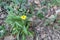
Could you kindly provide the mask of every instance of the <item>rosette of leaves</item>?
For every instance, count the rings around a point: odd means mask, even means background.
[[[31,35],[30,36],[34,33],[33,32],[29,30],[30,21],[29,20],[30,17],[29,16],[25,19],[27,20],[23,20],[20,18],[23,14],[24,13],[19,13],[22,15],[16,15],[13,11],[9,11],[8,14],[8,15],[5,22],[10,25],[11,25],[11,30],[10,28],[12,35],[13,35],[18,38],[16,39],[19,40],[20,37],[21,39],[22,40],[26,40],[26,36],[29,35],[27,36]],[[25,14],[24,14],[24,15],[28,16]]]
[[[4,26],[0,26],[0,38],[1,38],[5,35],[6,31]]]

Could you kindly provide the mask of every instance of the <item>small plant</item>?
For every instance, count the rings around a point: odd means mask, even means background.
[[[17,40],[19,40],[19,34],[22,38],[22,40],[26,40],[25,39],[27,35],[31,35],[33,33],[30,31],[29,30],[30,21],[29,23],[29,17],[26,16],[28,15],[23,15],[19,16],[21,15],[16,15],[12,13],[9,13],[7,17],[6,22],[11,25],[11,30],[12,34],[16,36],[17,38]]]

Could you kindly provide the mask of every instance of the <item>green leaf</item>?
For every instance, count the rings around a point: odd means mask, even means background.
[[[24,25],[23,28],[24,33],[28,35],[28,32],[26,27]]]
[[[12,30],[12,34],[14,34],[18,33],[18,32],[17,28],[16,30]]]
[[[15,24],[22,28],[22,24],[21,26],[18,22],[14,22],[17,23]]]
[[[26,40],[24,33],[22,36],[22,40]]]
[[[28,32],[29,36],[33,36],[32,32]]]
[[[38,18],[43,19],[41,18],[45,18],[44,17],[42,13],[39,13],[38,16]]]

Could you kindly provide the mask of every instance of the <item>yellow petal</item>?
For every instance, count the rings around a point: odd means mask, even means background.
[[[28,17],[26,15],[22,15],[21,18],[23,20],[24,20]]]

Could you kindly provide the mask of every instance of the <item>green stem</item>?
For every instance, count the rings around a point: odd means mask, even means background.
[[[19,32],[17,35],[17,40],[19,40]]]

